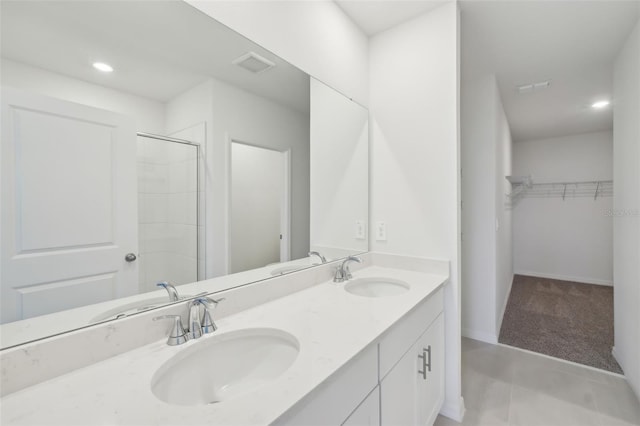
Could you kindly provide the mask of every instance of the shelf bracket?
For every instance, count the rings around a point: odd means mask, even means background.
[[[563,201],[565,200],[566,192],[567,184],[564,184],[564,187],[562,197]]]
[[[597,184],[594,196],[594,202],[597,198],[600,184],[600,181],[598,181]]]

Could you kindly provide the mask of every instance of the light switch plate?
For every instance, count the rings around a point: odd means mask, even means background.
[[[386,222],[382,221],[377,221],[376,224],[375,230],[376,238],[377,241],[386,241],[387,237]]]
[[[365,225],[364,221],[360,220],[356,220],[355,223],[355,238],[358,239],[364,239],[366,238],[365,229]]]

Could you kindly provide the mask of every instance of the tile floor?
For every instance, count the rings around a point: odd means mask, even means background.
[[[627,383],[622,377],[504,346],[490,344],[463,338],[462,345],[462,390],[467,411],[462,425],[486,426],[619,426],[640,425],[640,404]],[[439,416],[434,426],[459,426],[458,422]]]

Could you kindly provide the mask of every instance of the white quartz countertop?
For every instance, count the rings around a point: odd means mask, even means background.
[[[445,282],[449,276],[372,266],[353,273],[354,279],[368,277],[390,277],[407,282],[412,287],[405,293],[389,297],[372,298],[353,295],[344,290],[344,283],[325,282],[217,321],[218,331],[180,346],[168,347],[164,340],[156,342],[6,396],[1,401],[1,424],[6,425],[22,424],[37,425],[103,425],[108,424],[137,425],[265,425],[274,421],[357,355]],[[156,370],[174,355],[215,335],[245,328],[274,328],[288,332],[298,339],[300,347],[299,355],[289,369],[275,380],[242,396],[218,404],[197,406],[181,406],[164,403],[151,394],[150,382]],[[84,348],[68,348],[82,351]]]

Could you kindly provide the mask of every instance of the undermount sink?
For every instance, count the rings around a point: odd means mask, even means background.
[[[149,298],[121,305],[103,312],[91,319],[90,323],[93,323],[111,319],[115,319],[146,310],[162,305],[173,303],[165,296],[163,297]],[[180,300],[192,297],[191,295],[180,296]]]
[[[407,292],[410,287],[406,282],[390,278],[381,278],[362,278],[349,281],[344,287],[347,292],[357,295],[367,297],[386,297],[398,295]]]
[[[240,330],[205,338],[180,352],[162,365],[156,372],[151,381],[151,390],[158,399],[170,404],[192,406],[220,403],[251,391],[276,379],[292,365],[299,352],[299,341],[290,334],[280,330],[267,328],[257,328]]]

